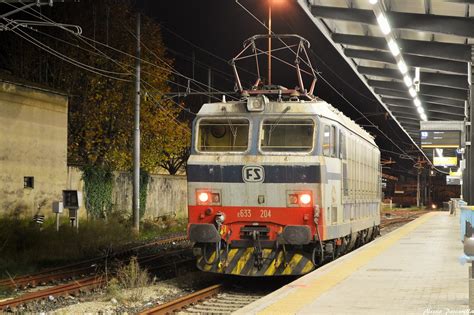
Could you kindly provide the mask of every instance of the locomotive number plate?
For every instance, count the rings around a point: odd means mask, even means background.
[[[240,209],[237,213],[237,217],[240,218],[251,218],[253,214],[252,210],[250,209]],[[267,209],[261,209],[259,210],[260,218],[270,218],[271,216],[271,210]]]
[[[237,217],[240,218],[248,218],[252,217],[252,210],[250,209],[240,209],[237,214]]]

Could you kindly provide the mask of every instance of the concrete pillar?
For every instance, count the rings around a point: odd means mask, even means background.
[[[469,280],[469,308],[471,312],[474,311],[474,278],[472,274],[472,265],[470,265],[469,268],[469,276],[468,274]]]
[[[474,150],[472,144],[470,146],[466,145],[466,168],[463,174],[463,196],[465,201],[469,204],[474,204],[474,192],[471,190],[474,189]],[[467,113],[468,113],[468,117],[467,121],[471,123],[473,122],[474,112],[474,88],[472,74],[472,62],[468,64],[468,72],[470,72],[468,76],[468,80],[470,85],[469,99],[467,103],[468,108]],[[473,132],[474,130],[473,126],[466,125],[466,142],[471,143],[474,138]],[[471,46],[472,53],[471,51],[473,62],[474,60],[474,46]]]

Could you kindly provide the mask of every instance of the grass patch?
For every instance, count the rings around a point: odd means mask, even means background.
[[[159,224],[144,222],[139,237],[134,233],[129,221],[105,220],[80,221],[78,233],[75,228],[70,227],[67,221],[62,222],[59,232],[56,232],[54,219],[47,220],[41,228],[30,220],[10,218],[0,218],[0,278],[7,278],[9,274],[15,277],[16,275],[35,272],[39,270],[55,266],[59,266],[89,258],[96,257],[135,242],[141,242],[175,232],[185,232],[186,220],[175,220],[166,224]]]
[[[144,288],[151,284],[150,276],[147,270],[140,267],[136,257],[132,257],[128,264],[120,266],[117,270],[115,279],[114,277],[108,282],[107,289],[108,295],[115,298],[118,300],[127,300],[133,302],[142,300],[144,293]],[[129,290],[128,294],[124,295],[122,290]]]

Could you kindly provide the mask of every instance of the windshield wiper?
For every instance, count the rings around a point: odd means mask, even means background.
[[[233,126],[231,121],[229,117],[228,118],[228,113],[225,107],[223,107],[222,110],[224,111],[229,127],[233,137],[232,140],[232,149],[235,145],[235,143],[237,135],[237,128],[236,128]]]
[[[271,137],[272,133],[278,125],[280,122],[285,113],[289,111],[290,110],[290,106],[287,106],[280,114],[277,119],[275,123],[271,125],[269,132],[268,143],[267,145],[270,145],[271,141]]]

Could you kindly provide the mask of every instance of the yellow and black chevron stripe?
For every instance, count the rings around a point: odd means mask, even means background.
[[[290,275],[299,275],[307,273],[313,270],[315,266],[311,261],[310,254],[299,251],[287,251],[285,255],[281,249],[277,252],[273,249],[262,249],[263,265],[260,269],[255,266],[255,248],[250,247],[248,248],[234,248],[230,249],[227,257],[224,250],[221,250],[221,258],[219,263],[216,251],[208,251],[207,261],[200,255],[197,260],[197,266],[201,271],[234,275],[251,276],[267,276]]]

